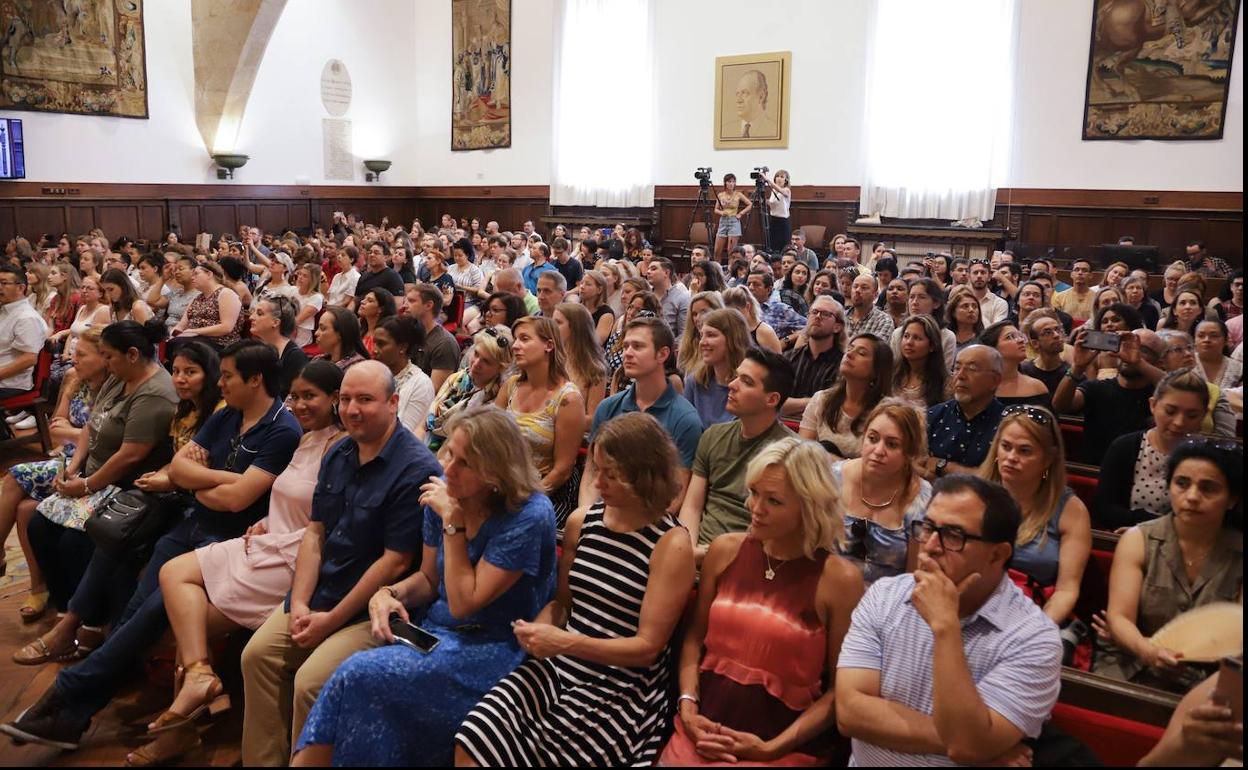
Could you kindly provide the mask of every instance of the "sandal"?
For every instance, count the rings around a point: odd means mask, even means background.
[[[96,649],[105,641],[105,634],[103,628],[94,626],[88,626],[84,625],[79,627],[76,635],[77,651],[77,657],[83,658]]]
[[[197,661],[186,666],[183,681],[187,675],[210,677],[212,681],[205,699],[187,715],[180,714],[171,710],[167,710],[160,714],[147,731],[148,735],[156,735],[191,725],[206,712],[215,717],[231,708],[229,697],[221,680],[215,674],[207,661]]]
[[[68,662],[76,660],[78,656],[78,651],[76,642],[71,650],[64,652],[53,651],[48,646],[44,638],[40,636],[17,652],[12,656],[12,660],[19,665],[40,665],[50,662]]]
[[[175,729],[169,729],[135,751],[126,756],[126,765],[130,767],[143,767],[168,765],[185,754],[199,747],[202,742],[194,724],[186,723]]]
[[[23,623],[30,624],[40,619],[47,612],[49,595],[48,590],[30,591],[25,603],[19,608],[19,614]]]

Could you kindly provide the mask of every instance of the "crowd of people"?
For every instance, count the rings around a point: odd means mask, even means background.
[[[93,718],[127,683],[168,628],[177,642],[173,697],[127,765],[165,765],[199,745],[201,725],[232,705],[210,642],[225,633],[243,633],[244,765],[828,764],[1028,764],[1058,698],[1063,664],[1208,700],[1210,671],[1150,638],[1182,611],[1219,601],[1242,602],[1242,276],[1194,241],[1152,295],[1146,276],[1115,262],[1094,286],[1091,261],[1076,258],[1064,284],[1049,261],[931,255],[905,264],[890,247],[836,235],[824,260],[787,221],[787,171],[768,183],[774,225],[767,251],[738,242],[749,199],[725,187],[714,251],[694,245],[687,274],[634,229],[516,229],[443,215],[437,227],[368,224],[346,215],[308,233],[262,234],[255,226],[212,238],[141,244],[96,232],[10,241],[0,266],[0,399],[30,391],[40,355],[50,355],[52,458],[14,464],[0,480],[0,542],[15,528],[31,574],[22,621],[57,620],[12,656],[19,665],[67,664],[37,701],[1,729],[15,740],[74,750]],[[1105,598],[1083,595],[1094,531],[1120,536]],[[1242,756],[1242,726],[1198,703],[1175,718],[1199,720],[1229,756]],[[1094,502],[1079,498],[1067,483],[1071,461],[1101,467]],[[122,505],[139,527],[119,543],[90,523]],[[1082,416],[1082,441],[1068,452],[1062,420]],[[1157,757],[1184,751],[1181,729],[1166,735]],[[4,431],[31,429],[33,415],[14,414]],[[1227,278],[1224,295],[1206,296],[1209,277]]]

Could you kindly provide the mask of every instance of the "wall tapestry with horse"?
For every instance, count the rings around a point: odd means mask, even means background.
[[[1240,0],[1093,0],[1093,18],[1083,126],[1083,139],[1222,139]]]
[[[0,0],[0,30],[4,30],[0,53],[0,108],[143,118],[148,117],[143,0]]]

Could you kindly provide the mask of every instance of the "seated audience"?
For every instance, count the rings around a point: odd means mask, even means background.
[[[807,264],[795,262],[795,255],[787,255],[782,260],[782,264],[787,263],[784,268],[785,272],[779,286],[780,300],[798,313],[804,316],[808,310],[808,304],[804,296],[809,288],[811,271]]]
[[[5,480],[0,510],[0,532],[7,536],[15,517],[22,521],[22,540],[29,544],[31,560],[31,594],[20,613],[27,623],[38,618],[49,603],[61,613],[76,614],[94,627],[107,618],[107,607],[76,613],[70,602],[95,551],[84,524],[120,490],[129,487],[142,474],[159,468],[169,460],[168,433],[177,400],[169,375],[155,359],[155,345],[164,335],[163,324],[140,325],[132,321],[86,331],[79,343],[84,371],[93,381],[105,376],[90,407],[90,414],[66,450],[67,465],[52,459],[45,465],[14,466]],[[13,658],[26,665],[74,657],[77,620],[64,616],[46,637],[40,636]]]
[[[1230,438],[1236,435],[1238,417],[1227,399],[1232,393],[1224,393],[1216,384],[1205,381],[1209,394],[1209,406],[1200,428],[1200,432]],[[1161,361],[1161,368],[1168,373],[1180,369],[1196,369],[1196,362],[1193,341],[1186,333],[1175,330],[1163,330],[1157,333],[1166,349]]]
[[[609,302],[609,275],[614,276],[610,271],[591,270],[586,272],[578,286],[579,301],[591,315],[595,331],[595,337],[600,347],[604,347],[614,327],[616,317],[618,313]]]
[[[569,377],[581,393],[589,419],[604,396],[608,374],[604,353],[597,339],[592,317],[582,305],[570,302],[561,302],[554,308],[553,319],[558,327],[567,356],[566,361]]]
[[[948,398],[948,371],[946,367],[942,334],[934,318],[929,315],[908,316],[899,325],[898,330],[902,332],[899,343],[900,352],[892,375],[892,391],[897,397],[917,409],[924,410]]]
[[[1019,373],[1041,381],[1047,389],[1050,403],[1062,379],[1071,366],[1065,359],[1066,350],[1065,337],[1062,325],[1054,310],[1050,308],[1039,308],[1029,315],[1027,320],[1023,325],[1023,332],[1028,339],[1031,352],[1028,359],[1019,365]]]
[[[1243,462],[1242,446],[1196,436],[1185,440],[1174,449],[1167,462],[1167,481],[1172,513],[1131,528],[1122,536],[1114,552],[1105,624],[1111,641],[1108,649],[1097,654],[1093,668],[1094,673],[1183,693],[1204,678],[1199,669],[1184,662],[1182,654],[1152,641],[1150,637],[1179,613],[1214,602],[1239,602],[1242,598],[1243,568],[1243,535],[1228,522],[1228,512],[1238,504],[1242,492]]]
[[[33,387],[34,371],[38,356],[48,336],[48,326],[27,295],[27,284],[26,271],[9,263],[0,263],[0,399],[25,393]]]
[[[394,317],[398,311],[394,296],[390,294],[388,290],[380,287],[375,287],[365,292],[357,298],[356,314],[361,333],[361,339],[363,346],[369,357],[373,356],[375,352],[373,333],[379,323],[386,318]]]
[[[344,371],[353,365],[370,358],[361,341],[359,323],[356,315],[344,307],[330,306],[321,314],[318,324],[315,339],[317,346],[322,352],[321,359],[330,361]]]
[[[1158,329],[1176,329],[1187,333],[1195,338],[1197,325],[1207,317],[1202,291],[1190,283],[1180,282],[1175,301],[1173,305],[1163,311],[1162,318]]]
[[[941,347],[944,356],[946,373],[952,370],[957,349],[957,338],[954,332],[945,326],[945,295],[939,284],[933,278],[918,278],[909,285],[907,311],[910,316],[929,315],[935,320],[940,331]],[[895,360],[901,357],[901,348],[902,326],[898,325],[890,336]]]
[[[513,339],[509,328],[494,325],[484,329],[476,334],[467,355],[468,364],[446,380],[431,404],[422,428],[415,433],[422,439],[435,454],[446,440],[445,425],[453,415],[468,408],[494,402],[502,383],[502,376],[512,363],[511,347]]]
[[[675,268],[671,261],[665,258],[658,258],[651,261],[647,271],[642,275],[649,280],[651,290],[659,301],[661,310],[659,317],[667,323],[678,343],[683,337],[691,302],[691,295],[688,289],[678,281]]]
[[[930,453],[925,470],[929,476],[940,477],[950,473],[974,473],[987,456],[1005,406],[995,396],[1002,378],[1004,365],[1001,354],[994,348],[976,344],[959,351],[953,372],[953,398],[929,408],[927,414],[928,449]]]
[[[978,301],[981,307],[981,314],[983,325],[989,326],[1007,318],[1009,314],[1009,303],[989,290],[992,278],[992,266],[989,260],[980,258],[970,260],[968,279],[972,294]]]
[[[1147,278],[1137,275],[1132,275],[1122,280],[1121,289],[1124,303],[1131,307],[1140,315],[1144,328],[1156,329],[1160,319],[1160,306],[1147,294],[1148,284]]]
[[[355,265],[358,259],[358,250],[353,246],[345,246],[336,253],[334,265],[337,269],[330,282],[325,303],[327,307],[349,307],[355,295],[355,291],[361,275]]]
[[[1157,385],[1148,403],[1154,427],[1116,437],[1105,452],[1096,491],[1095,522],[1100,529],[1116,531],[1154,519],[1171,512],[1167,478],[1167,461],[1174,450],[1187,436],[1199,432],[1208,409],[1209,391],[1205,382],[1192,369],[1179,369],[1168,373]]]
[[[955,334],[955,354],[969,346],[978,342],[978,336],[984,329],[984,325],[979,301],[975,296],[969,286],[954,286],[950,292],[946,305],[945,326]]]
[[[278,398],[284,400],[289,393],[294,380],[308,363],[308,356],[292,338],[296,331],[296,303],[284,295],[262,294],[254,300],[250,312],[250,335],[271,347],[278,353],[279,365]]]
[[[750,347],[745,319],[737,310],[729,308],[721,308],[708,312],[701,320],[701,337],[696,350],[701,359],[685,376],[683,395],[696,409],[704,430],[714,424],[733,420],[734,416],[727,410],[729,386]]]
[[[1093,319],[1085,325],[1092,330],[1118,334],[1144,328],[1138,313],[1132,308],[1120,302],[1112,302],[1097,308]],[[1085,373],[1089,377],[1096,379],[1112,379],[1117,375],[1118,357],[1116,352],[1099,352],[1096,358]],[[1101,292],[1118,292],[1112,288]]]
[[[745,471],[751,524],[748,531],[722,535],[713,541],[703,562],[696,604],[681,647],[678,708],[674,734],[663,751],[660,764],[674,766],[723,764],[805,766],[828,764],[838,752],[835,718],[836,665],[850,617],[864,590],[861,575],[834,551],[844,529],[837,515],[838,501],[824,452],[814,443],[789,436],[769,445],[756,455]]]
[[[725,306],[739,311],[746,319],[751,340],[754,346],[767,349],[778,353],[782,351],[783,346],[776,332],[762,317],[761,305],[749,289],[742,287],[736,287],[723,290],[722,297]]]
[[[860,445],[867,417],[881,400],[891,394],[893,359],[889,344],[873,334],[861,334],[851,339],[840,365],[838,376],[830,388],[817,392],[811,399],[803,413],[799,429],[802,438],[818,440],[828,451],[839,457],[852,458],[860,455]]]
[[[320,290],[322,272],[320,266],[312,261],[299,266],[296,271],[296,284],[297,291],[295,299],[298,310],[296,317],[296,332],[293,339],[298,346],[304,347],[313,343],[317,316],[325,306],[325,300]]]
[[[196,503],[173,529],[158,540],[140,583],[110,637],[81,664],[61,671],[46,693],[16,721],[0,726],[1,730],[20,739],[74,750],[94,715],[112,699],[146,651],[164,633],[167,618],[159,582],[160,567],[173,558],[210,543],[237,537],[268,511],[268,492],[275,476],[288,465],[300,437],[299,425],[276,397],[277,357],[272,349],[257,341],[247,340],[226,348],[221,359],[221,384],[227,407],[216,412],[174,459],[169,470],[170,481],[182,488],[195,491]],[[152,360],[154,341],[150,337],[141,353],[138,345],[128,345],[123,355],[137,367],[140,356],[154,371],[161,368]],[[72,492],[81,493],[106,480],[97,478],[93,475],[74,479]],[[109,330],[105,330],[105,345],[110,345]],[[164,398],[171,411],[173,398]],[[163,335],[164,326],[153,321]]]
[[[391,316],[381,321],[375,332],[375,359],[386,366],[394,378],[395,387],[399,395],[398,412],[399,422],[410,431],[419,436],[435,394],[432,382],[411,360],[412,354],[421,347],[424,338],[422,330],[416,320],[408,316]]]
[[[786,400],[781,413],[788,416],[800,416],[816,393],[833,385],[846,347],[845,324],[845,310],[839,302],[827,295],[819,295],[811,299],[807,315],[807,326],[799,336],[796,346],[785,355],[795,368],[794,396]]]
[[[522,300],[513,294],[495,292],[488,295],[481,308],[482,312],[477,322],[473,335],[485,328],[501,326],[509,330],[514,322],[529,314]]]
[[[194,288],[194,268],[198,265],[194,258],[174,253],[166,256],[173,259],[152,283],[146,296],[146,303],[156,311],[164,313],[164,322],[170,332],[178,325],[190,304],[198,294],[198,290]]]
[[[1011,573],[1018,573],[1048,616],[1060,626],[1070,619],[1079,597],[1082,578],[1091,548],[1091,525],[1088,509],[1066,484],[1065,460],[1060,428],[1056,418],[1048,409],[1024,404],[1007,406],[988,454],[979,470],[980,477],[1004,486],[1021,508],[1022,518],[1010,565]]]
[[[544,494],[525,440],[509,416],[488,406],[458,415],[449,427],[450,437],[443,449],[447,478],[432,478],[421,486],[423,544],[420,570],[394,585],[381,585],[368,602],[372,643],[388,645],[354,655],[339,666],[321,691],[298,738],[294,766],[344,765],[450,765],[454,758],[455,733],[482,697],[526,658],[513,623],[533,619],[555,596],[556,564],[554,511]],[[418,609],[420,626],[440,641],[432,651],[423,654],[395,642],[392,619],[408,623]],[[436,708],[429,701],[429,693],[437,693]]]
[[[298,299],[298,288],[289,281],[294,278],[295,268],[294,262],[289,255],[283,252],[277,252],[271,256],[266,266],[269,276],[268,280],[261,282],[257,287],[256,295],[284,296],[297,303]]]
[[[219,352],[239,341],[242,318],[243,305],[238,294],[224,285],[225,275],[221,266],[213,262],[204,262],[194,267],[192,285],[199,294],[189,303],[183,316],[172,331],[180,339],[193,337],[204,341]]]
[[[911,524],[920,552],[915,573],[877,581],[859,602],[841,647],[836,678],[836,720],[841,733],[851,738],[855,766],[897,766],[1007,763],[1031,756],[1023,740],[1037,738],[1059,695],[1062,646],[1056,625],[1006,575],[1022,519],[1018,505],[1003,487],[972,476],[954,475],[937,481],[925,518]]]
[[[565,301],[567,294],[567,284],[561,273],[556,270],[543,272],[538,278],[536,294],[539,311],[538,315],[547,318],[553,318],[556,306]]]
[[[689,289],[692,294],[704,292],[721,292],[728,287],[727,280],[719,263],[708,261],[705,254],[700,252],[691,255],[692,262],[689,274]],[[695,250],[702,248],[695,246]]]
[[[556,322],[548,318],[526,317],[516,322],[513,331],[512,355],[517,373],[505,379],[494,404],[512,414],[529,446],[530,452],[541,480],[542,490],[551,498],[559,530],[577,505],[578,477],[577,456],[584,433],[586,416],[583,396],[567,374],[566,353]]]
[[[297,556],[311,511],[313,495],[324,455],[344,434],[334,411],[343,372],[325,360],[308,364],[294,382],[288,404],[302,428],[303,435],[288,465],[273,481],[267,515],[247,529],[242,537],[208,545],[168,561],[160,571],[160,587],[177,645],[178,677],[181,686],[169,708],[147,727],[155,739],[127,757],[128,766],[165,765],[200,743],[195,718],[206,709],[228,705],[228,696],[209,659],[209,636],[239,627],[253,630],[261,626],[290,590]]]
[[[888,313],[876,306],[877,286],[876,279],[869,275],[861,275],[854,279],[849,296],[850,305],[847,309],[846,320],[846,332],[851,338],[864,334],[871,334],[886,341],[890,340],[894,329],[893,319]]]
[[[558,585],[554,598],[532,621],[521,619],[514,624],[516,640],[529,659],[491,689],[464,721],[456,736],[456,764],[505,765],[629,765],[652,762],[658,756],[671,708],[671,688],[674,663],[669,646],[694,583],[694,562],[690,540],[664,502],[679,493],[677,449],[661,425],[649,415],[630,413],[604,424],[591,449],[601,472],[594,478],[602,502],[569,518],[562,543]],[[535,702],[527,694],[539,691],[547,695]],[[582,738],[589,730],[596,737],[591,742]]]
[[[511,268],[501,268],[493,274],[492,281],[495,291],[515,296],[521,299],[529,315],[537,315],[540,310],[536,296],[529,291],[523,280],[519,269]],[[409,291],[409,305],[411,300]]]
[[[1072,263],[1070,274],[1072,287],[1054,294],[1051,301],[1053,307],[1068,314],[1076,321],[1086,321],[1092,317],[1094,312],[1094,292],[1090,285],[1092,265],[1089,259],[1077,258]]]
[[[703,429],[696,409],[690,402],[680,396],[666,376],[665,367],[674,352],[674,338],[668,326],[656,317],[640,317],[630,320],[623,336],[621,373],[630,383],[625,389],[604,399],[595,411],[589,434],[591,445],[603,424],[621,414],[633,412],[645,412],[660,422],[677,446],[681,459],[679,495],[667,503],[669,512],[679,511],[689,479],[689,469],[693,465]],[[586,508],[598,500],[594,479],[596,471],[592,453],[586,459],[580,485],[579,507]]]
[[[716,292],[706,291],[691,295],[682,336],[678,341],[677,369],[683,377],[696,373],[701,364],[700,338],[703,319],[709,312],[724,307],[720,294]]]
[[[722,534],[746,531],[751,517],[745,506],[746,490],[746,469],[751,459],[769,445],[793,433],[779,421],[780,410],[793,385],[793,367],[784,357],[769,351],[751,349],[746,354],[728,387],[727,409],[736,419],[730,422],[713,425],[704,431],[699,442],[688,487],[680,512],[680,522],[694,539],[700,562],[712,540]]]
[[[1164,352],[1164,345],[1156,333],[1143,329],[1122,335],[1119,356],[1118,376],[1114,379],[1089,380],[1082,374],[1095,359],[1096,351],[1084,348],[1087,330],[1080,328],[1075,333],[1070,372],[1066,374],[1053,398],[1054,411],[1061,414],[1084,414],[1081,461],[1099,466],[1110,443],[1116,438],[1145,428],[1149,415],[1148,402],[1156,383],[1165,374],[1159,367]]]
[[[321,687],[344,659],[373,644],[366,612],[369,600],[381,587],[405,575],[421,545],[420,485],[442,474],[436,459],[397,421],[398,399],[392,376],[382,363],[366,361],[344,372],[337,407],[348,437],[332,446],[322,461],[312,498],[310,519],[298,545],[290,595],[262,624],[243,650],[242,663],[246,707],[242,740],[242,762],[248,766],[284,766]]]
[[[444,307],[442,293],[432,284],[413,284],[406,287],[407,314],[416,318],[425,331],[424,343],[412,360],[431,380],[436,391],[447,378],[458,369],[459,355],[459,346],[455,338],[437,321]]]
[[[143,324],[152,317],[152,310],[139,297],[134,284],[122,269],[110,268],[102,274],[99,282],[104,300],[110,307],[110,322],[116,322],[126,320],[133,320]]]
[[[917,551],[909,540],[912,522],[923,518],[931,493],[931,484],[918,473],[918,465],[926,454],[926,435],[921,412],[898,398],[887,398],[874,407],[865,421],[861,457],[835,462],[832,466],[832,479],[843,510],[845,535],[838,546],[839,551],[859,568],[867,585],[882,577],[891,577],[914,570]]]
[[[1027,337],[1008,319],[989,326],[980,335],[981,344],[996,350],[1000,354],[1003,366],[1001,380],[996,390],[996,397],[1003,405],[1025,404],[1048,407],[1051,401],[1047,386],[1040,380],[1022,373],[1020,367],[1027,359]]]
[[[614,329],[604,345],[608,367],[613,377],[621,366],[625,328],[629,322],[644,312],[657,319],[660,312],[658,300],[648,288],[648,283],[643,279],[634,277],[626,279],[620,292],[622,309]]]
[[[1241,362],[1231,358],[1228,343],[1229,332],[1225,323],[1220,320],[1202,320],[1197,324],[1195,332],[1196,367],[1198,372],[1209,382],[1224,390],[1240,386],[1243,379],[1243,366]]]
[[[383,241],[375,241],[368,244],[366,258],[367,271],[360,275],[356,283],[354,295],[351,299],[350,309],[357,310],[360,303],[369,291],[379,287],[395,297],[404,295],[404,287],[402,279],[389,265],[389,246]],[[445,276],[445,283],[453,291],[453,282]],[[435,278],[430,280],[442,287],[442,283]],[[444,298],[449,299],[447,289],[443,288]],[[441,266],[441,256],[439,252],[437,261]]]

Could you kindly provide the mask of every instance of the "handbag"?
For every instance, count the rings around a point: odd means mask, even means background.
[[[37,506],[37,511],[54,524],[72,530],[83,531],[87,521],[94,517],[97,511],[101,510],[118,491],[118,487],[111,484],[102,489],[80,497],[69,497],[54,493],[43,499]]]
[[[163,532],[164,518],[161,514],[161,506],[158,498],[138,490],[127,490],[116,493],[96,514],[86,521],[85,531],[97,547],[110,555],[121,557],[147,546]]]

